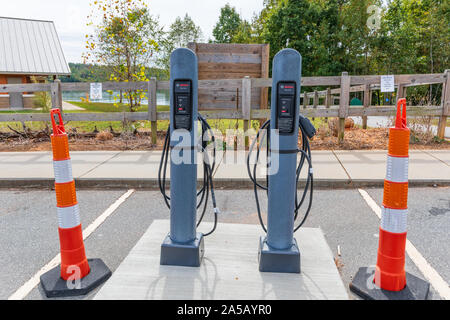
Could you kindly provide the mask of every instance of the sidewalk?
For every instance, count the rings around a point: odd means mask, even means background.
[[[157,151],[144,152],[140,151],[92,151],[88,152],[71,152],[73,168],[73,175],[79,188],[158,188],[157,178],[161,152]],[[382,187],[385,176],[387,151],[316,151],[312,153],[315,183],[316,188]],[[0,187],[5,188],[23,187],[32,188],[53,187],[54,177],[51,152],[0,152]],[[410,152],[410,158],[409,177],[411,186],[450,186],[450,150],[415,150]],[[248,176],[245,161],[241,161],[236,164],[222,161],[218,165],[214,176],[215,180],[215,186],[219,188],[253,188]],[[263,179],[264,173],[260,170],[258,177]],[[199,169],[199,174],[202,169],[200,164]],[[203,178],[200,173],[199,180]]]

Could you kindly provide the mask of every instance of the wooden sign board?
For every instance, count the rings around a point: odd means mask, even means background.
[[[241,79],[248,75],[251,78],[269,78],[269,44],[221,44],[189,43],[187,47],[196,53],[198,58],[199,80],[234,79]],[[241,109],[242,105],[242,94],[240,85],[232,86],[228,86],[217,89],[199,89],[199,110]],[[267,109],[268,103],[268,88],[252,88],[251,105],[253,109]]]

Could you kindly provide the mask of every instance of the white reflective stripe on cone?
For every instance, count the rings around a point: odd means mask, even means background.
[[[403,233],[407,232],[407,214],[408,210],[399,210],[382,207],[381,228],[386,231],[393,233]]]
[[[57,161],[53,161],[54,169],[55,182],[58,183],[67,183],[72,181],[73,180],[71,159],[67,159],[69,160]]]
[[[80,212],[78,204],[75,205],[70,207],[62,208],[57,207],[58,219],[58,223],[60,228],[64,229],[68,229],[73,228],[79,225],[80,225]]]
[[[408,182],[408,172],[409,158],[405,157],[396,157],[388,156],[387,163],[386,181],[387,180],[392,182],[405,183],[403,182]]]

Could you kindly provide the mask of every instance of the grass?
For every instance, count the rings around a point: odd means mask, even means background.
[[[97,129],[98,131],[109,130],[111,126],[115,132],[124,132],[123,123],[119,121],[112,121],[108,122],[98,121],[73,121],[71,122],[67,122],[65,126],[67,129],[76,128],[78,132],[91,132]],[[66,113],[106,112],[128,112],[129,110],[127,105],[123,104],[116,106],[112,103],[77,102],[70,102],[71,104],[86,109],[84,110],[67,110]],[[16,130],[22,131],[24,126],[19,122],[0,122],[0,131],[10,131],[8,125]],[[32,130],[41,130],[45,128],[46,123],[43,122],[25,122],[25,125]],[[0,111],[0,113],[44,113],[44,111],[31,109],[32,110],[10,110]],[[150,129],[150,122],[146,121],[138,121],[132,124],[136,127],[134,128]],[[167,130],[168,126],[168,121],[158,121],[158,130]],[[139,112],[146,112],[149,110],[147,104],[139,107],[134,111]],[[169,106],[162,105],[157,107],[158,112],[169,111]],[[131,126],[129,129],[134,130]],[[50,122],[47,123],[50,127]]]
[[[27,109],[25,110],[0,110],[0,114],[4,114],[19,113],[43,113],[45,112],[41,110],[31,109]]]
[[[107,103],[85,102],[71,102],[69,103],[79,107],[86,109],[84,111],[78,110],[74,110],[71,112],[129,112],[129,107],[125,104],[118,104],[117,106],[112,103]],[[148,112],[148,105],[142,105],[136,108],[135,107],[135,112]],[[157,111],[169,111],[169,106],[162,105],[157,107]]]

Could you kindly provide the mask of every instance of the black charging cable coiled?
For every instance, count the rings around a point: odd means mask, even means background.
[[[204,235],[205,237],[211,235],[216,230],[218,219],[218,215],[220,212],[217,206],[213,182],[213,175],[216,164],[216,141],[212,129],[205,119],[198,113],[198,120],[200,121],[202,130],[201,143],[199,146],[203,154],[203,183],[201,188],[197,193],[197,197],[201,199],[197,203],[197,210],[203,206],[202,212],[198,221],[197,222],[197,227],[200,225],[204,218],[206,211],[210,192],[211,194],[211,198],[214,210],[214,225],[211,231]],[[167,166],[169,157],[170,145],[170,126],[165,138],[158,174],[158,182],[160,191],[168,208],[170,209],[170,198],[166,192],[166,184]],[[209,143],[213,143],[213,159],[211,163],[206,149]],[[205,140],[206,134],[210,134],[211,142]]]
[[[297,191],[295,198],[294,221],[296,221],[299,215],[299,211],[305,200],[309,189],[309,203],[303,218],[297,227],[293,227],[295,233],[305,222],[310,212],[313,198],[313,173],[311,157],[311,152],[308,137],[311,138],[315,135],[315,129],[307,118],[300,116],[299,121],[299,128],[301,132],[302,140],[302,147],[296,151],[301,154],[299,162],[296,171],[296,186],[298,185],[300,174],[305,163],[305,160],[308,164],[308,171],[306,183],[300,200],[300,202]],[[266,150],[267,160],[270,159],[270,120],[267,120],[261,127],[251,145],[249,149],[249,153],[247,157],[247,168],[248,174],[254,186],[254,192],[259,221],[263,229],[267,234],[267,229],[263,221],[258,194],[258,188],[268,191],[269,182],[268,177],[269,162],[267,162],[266,185],[262,185],[257,182],[256,175],[257,166],[259,161],[261,148],[263,144],[262,141],[266,140],[267,149]],[[250,161],[256,143],[258,144],[255,162],[253,166],[253,170],[251,170]],[[262,138],[261,136],[261,132],[263,132]]]

